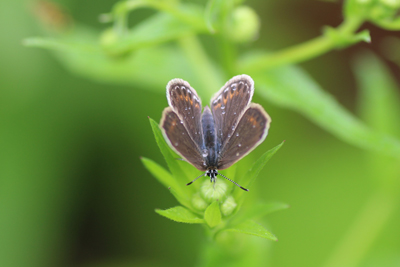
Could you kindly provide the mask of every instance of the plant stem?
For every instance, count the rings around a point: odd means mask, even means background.
[[[189,35],[179,39],[179,44],[190,62],[194,72],[198,77],[203,91],[207,100],[224,84],[216,68],[210,60],[197,37],[194,35]]]
[[[390,192],[389,194],[387,190],[380,190],[373,195],[369,199],[346,234],[324,266],[325,267],[335,267],[339,266],[348,267],[353,267],[358,266],[363,257],[375,240],[387,221],[388,221],[391,215],[398,208],[398,200],[395,193]]]
[[[293,64],[308,60],[312,58],[317,57],[338,47],[338,45],[333,39],[325,35],[323,35],[306,42],[271,54],[259,57],[258,59],[251,62],[239,62],[237,68],[239,72],[247,73],[255,71],[259,71],[268,69],[287,64]],[[352,18],[344,21],[336,30],[341,34],[346,35],[353,34],[360,26],[363,22],[363,19],[359,18]]]
[[[236,73],[235,64],[235,62],[237,58],[237,53],[235,45],[230,42],[225,36],[219,36],[218,40],[219,48],[219,52],[221,59],[221,64],[228,75],[230,77],[241,73]]]
[[[117,20],[119,16],[125,16],[126,18],[128,12],[132,11],[141,7],[149,7],[163,12],[168,13],[182,21],[190,25],[195,28],[205,31],[208,31],[204,20],[201,15],[200,8],[196,14],[192,12],[195,11],[194,6],[187,6],[172,4],[168,2],[164,1],[146,1],[139,3],[136,0],[130,1],[120,2],[113,10],[116,15]]]

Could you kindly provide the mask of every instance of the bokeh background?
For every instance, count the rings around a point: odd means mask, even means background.
[[[203,229],[196,225],[178,224],[154,213],[155,208],[168,208],[178,204],[171,194],[148,173],[141,163],[139,157],[146,156],[165,166],[149,125],[148,116],[158,121],[167,102],[165,96],[165,87],[150,90],[145,84],[106,83],[86,78],[70,71],[48,50],[22,46],[24,38],[45,35],[42,25],[32,11],[33,1],[2,1],[0,7],[0,266],[20,267],[53,266],[197,266],[204,240]],[[277,267],[298,266],[326,266],[357,220],[362,220],[363,209],[375,191],[377,182],[371,169],[371,152],[349,145],[316,125],[299,113],[281,107],[258,96],[256,83],[254,102],[262,104],[273,120],[268,138],[248,157],[250,161],[286,139],[285,145],[266,166],[249,194],[255,199],[282,201],[290,205],[290,209],[279,212],[261,220],[278,238],[279,242],[265,241],[270,248],[265,254],[269,266]],[[261,28],[258,40],[240,47],[241,49],[258,48],[272,51],[300,43],[320,35],[323,25],[335,27],[343,21],[341,1],[260,1],[252,0],[245,3],[255,9],[261,20]],[[383,62],[396,82],[400,82],[399,67],[388,59],[382,45],[388,37],[400,37],[399,33],[383,30],[367,22],[363,27],[371,31],[372,43],[360,43],[343,50],[336,50],[300,64],[319,84],[353,114],[359,113],[359,88],[354,71],[354,63],[366,53],[372,53]],[[361,254],[355,266],[400,266],[400,212],[395,200],[390,213],[370,238],[361,239],[367,248],[348,252]],[[110,0],[58,0],[75,22],[100,30],[106,27],[98,21],[99,14],[109,11],[115,2]],[[139,9],[130,17],[132,25],[155,12],[148,9]],[[212,44],[207,47],[208,38],[203,38],[209,53],[213,54]],[[149,77],[156,77],[160,73],[150,73]],[[189,81],[197,90],[200,85]]]

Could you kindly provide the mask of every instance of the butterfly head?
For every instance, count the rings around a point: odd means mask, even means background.
[[[218,171],[215,169],[209,169],[207,170],[205,176],[206,174],[209,178],[210,177],[211,182],[215,182],[216,180],[216,176],[218,175]]]

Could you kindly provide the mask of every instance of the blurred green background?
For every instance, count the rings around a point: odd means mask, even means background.
[[[153,209],[174,207],[178,202],[142,166],[139,157],[144,156],[166,166],[155,141],[147,117],[159,120],[166,105],[165,86],[173,77],[160,81],[164,86],[149,89],[146,83],[105,82],[81,76],[67,67],[49,50],[26,47],[21,44],[26,37],[47,35],[32,11],[33,1],[4,1],[0,2],[0,162],[0,266],[194,266],[201,261],[203,230],[200,226],[176,223],[157,215]],[[388,205],[375,202],[377,214],[368,213],[368,203],[373,199],[380,180],[385,174],[385,158],[343,142],[302,115],[265,99],[258,94],[256,80],[254,102],[260,103],[273,119],[268,138],[248,157],[250,162],[285,139],[287,144],[268,162],[249,194],[251,199],[274,200],[288,203],[291,208],[260,220],[279,238],[278,242],[262,240],[269,248],[265,255],[268,266],[278,267],[297,266],[330,266],[337,254],[357,259],[351,266],[400,266],[400,214],[397,197],[390,198]],[[344,50],[336,50],[299,64],[305,71],[351,113],[363,117],[361,110],[368,110],[368,102],[360,102],[360,79],[355,72],[357,64],[365,67],[372,61],[362,61],[374,55],[386,66],[398,89],[400,80],[398,65],[388,60],[384,44],[389,37],[400,37],[399,32],[386,31],[366,22],[362,27],[370,30],[373,43],[360,43]],[[255,48],[272,51],[298,44],[320,35],[323,25],[335,27],[343,21],[341,1],[252,1],[245,2],[256,11],[262,21],[259,37],[256,41],[240,46],[239,52]],[[106,26],[98,21],[99,14],[109,12],[115,1],[107,0],[97,1],[58,0],[58,4],[64,7],[76,23],[102,31]],[[139,9],[129,18],[132,25],[156,12],[148,9]],[[201,39],[212,59],[218,56],[213,49],[212,36]],[[359,228],[378,218],[382,220],[366,231]],[[194,81],[188,80],[199,92],[202,85],[197,76]],[[164,75],[148,69],[148,79]],[[400,114],[395,109],[388,112],[397,118]],[[346,243],[353,233],[358,239]],[[351,245],[340,253],[343,243]],[[398,180],[398,167],[392,176]],[[216,92],[219,88],[206,89]]]

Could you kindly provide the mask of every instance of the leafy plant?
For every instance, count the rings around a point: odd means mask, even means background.
[[[279,210],[287,208],[287,204],[277,203],[270,203],[254,205],[250,210],[243,212],[240,208],[246,195],[239,188],[228,186],[224,181],[218,180],[214,186],[207,180],[201,186],[194,184],[190,187],[183,186],[193,179],[193,174],[198,171],[187,163],[175,160],[180,157],[173,152],[165,141],[157,123],[150,118],[150,123],[157,143],[168,165],[170,173],[152,160],[145,158],[141,159],[144,165],[154,176],[157,180],[167,187],[182,206],[178,206],[165,210],[156,210],[157,213],[176,222],[199,224],[203,224],[207,227],[209,236],[215,239],[217,235],[229,231],[252,235],[276,241],[276,237],[262,226],[253,221],[253,218]],[[275,153],[281,148],[284,143],[282,143],[267,152],[257,160],[244,176],[235,178],[246,187],[250,187],[262,168]],[[230,177],[234,177],[234,173],[231,170]]]
[[[47,38],[38,37],[25,39],[25,45],[50,49],[59,60],[69,71],[92,80],[118,84],[140,85],[144,88],[164,95],[165,83],[172,78],[180,77],[191,82],[203,99],[208,99],[223,82],[234,75],[244,73],[252,76],[255,81],[258,96],[278,106],[296,111],[340,140],[365,150],[373,160],[370,167],[378,182],[377,190],[357,217],[354,225],[327,262],[325,266],[356,266],[396,207],[399,183],[398,179],[400,152],[399,130],[392,126],[398,124],[392,113],[399,105],[395,83],[383,63],[370,54],[355,65],[354,69],[362,96],[360,103],[360,119],[340,104],[303,70],[295,64],[309,60],[335,49],[344,49],[360,42],[371,42],[371,37],[368,30],[359,30],[366,21],[387,30],[400,31],[400,0],[348,0],[343,3],[343,23],[336,28],[325,27],[322,35],[298,45],[276,51],[261,51],[250,48],[247,52],[239,53],[242,44],[252,42],[259,32],[260,20],[256,12],[240,0],[225,1],[219,0],[210,0],[204,5],[174,0],[130,0],[118,2],[109,13],[100,16],[101,22],[112,23],[111,27],[101,32],[77,23],[72,26],[65,20],[65,27],[54,28]],[[221,266],[222,258],[227,266],[234,261],[252,263],[255,267],[265,263],[262,258],[265,247],[256,240],[238,238],[230,232],[254,235],[273,240],[275,236],[252,220],[271,211],[287,208],[283,203],[252,203],[251,209],[242,209],[245,193],[219,180],[215,191],[210,189],[209,181],[188,187],[182,186],[195,177],[198,172],[186,163],[175,160],[176,156],[166,144],[155,121],[149,119],[158,145],[168,165],[168,171],[149,158],[142,158],[143,164],[173,195],[181,205],[165,210],[155,210],[158,214],[178,222],[202,224],[208,236],[215,242],[205,245],[202,266]],[[283,145],[281,144],[262,155],[252,166],[233,167],[228,170],[229,176],[245,187],[252,183],[266,162]],[[129,28],[128,14],[140,8],[153,9],[156,13]],[[198,35],[210,37],[220,57],[212,59]],[[246,257],[237,258],[233,252],[233,244],[249,251]],[[235,168],[248,170],[246,175],[235,176]],[[395,40],[393,50],[398,53]],[[239,244],[246,244],[245,248]]]

